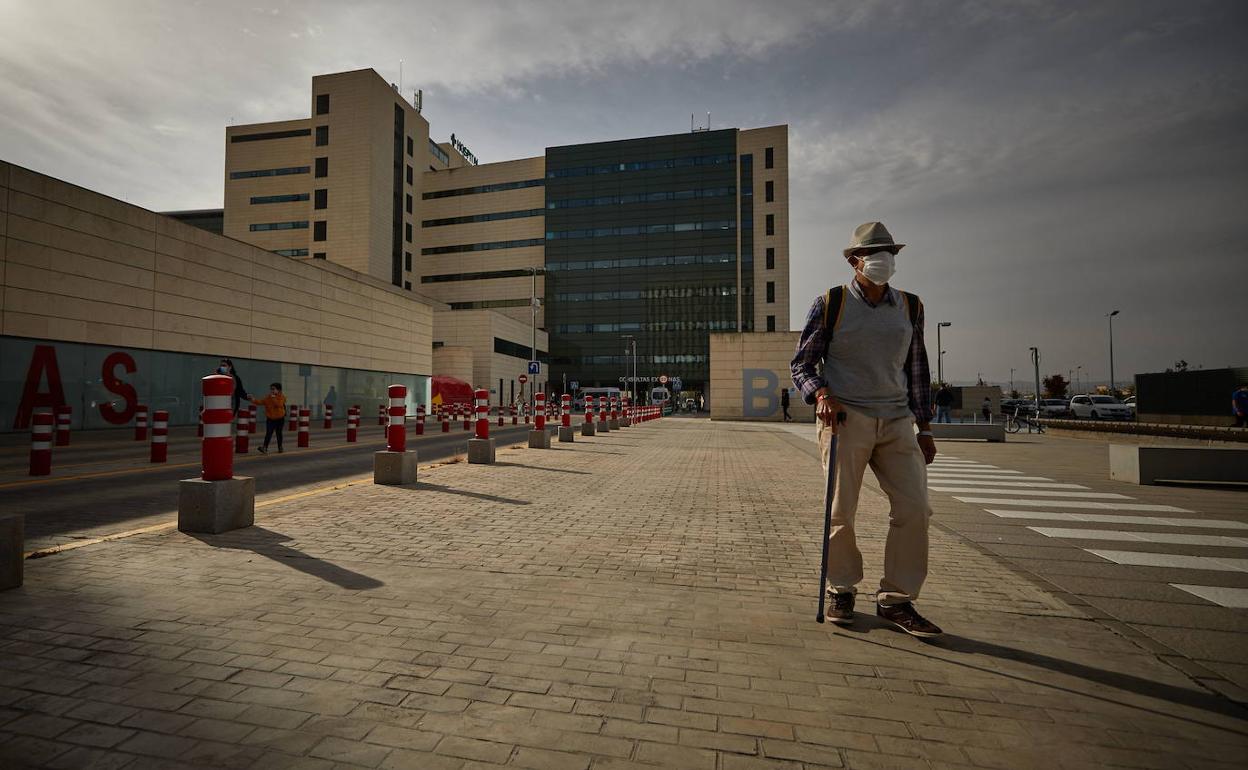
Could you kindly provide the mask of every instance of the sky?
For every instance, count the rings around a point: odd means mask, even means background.
[[[540,155],[547,146],[685,132],[691,116],[716,128],[789,125],[792,324],[799,328],[812,297],[851,275],[840,254],[858,223],[880,219],[904,244],[893,285],[920,294],[926,306],[928,346],[935,370],[937,320],[951,323],[943,332],[946,380],[1018,384],[1031,377],[1030,346],[1041,349],[1041,374],[1079,372],[1085,384],[1109,381],[1108,313],[1114,310],[1114,375],[1121,385],[1134,373],[1161,371],[1181,359],[1196,367],[1246,366],[1248,232],[1248,4],[1238,0],[1043,2],[996,0],[775,0],[425,2],[186,2],[0,0],[0,158],[158,211],[222,206],[225,125],[307,117],[312,75],[370,67],[389,80],[424,92],[424,114],[437,141],[456,133],[484,163]]]

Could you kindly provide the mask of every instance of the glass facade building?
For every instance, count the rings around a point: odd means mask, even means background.
[[[621,378],[632,376],[632,357],[623,334],[636,337],[638,378],[679,377],[688,390],[709,382],[709,333],[751,329],[753,279],[741,254],[742,216],[753,217],[744,201],[736,128],[655,137],[548,148],[546,153],[545,216],[545,319],[551,342],[550,381],[577,381],[581,387],[621,385]]]

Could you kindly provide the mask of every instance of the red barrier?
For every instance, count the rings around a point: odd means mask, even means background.
[[[595,400],[596,411],[599,423],[602,424],[607,422],[607,413],[606,409],[608,396],[602,396]]]
[[[169,413],[165,410],[156,410],[153,415],[152,436],[150,454],[150,463],[163,463],[167,461],[168,446],[167,441]]]
[[[204,413],[204,436],[201,446],[202,479],[206,481],[233,479],[233,455],[230,428],[232,413],[231,405],[234,388],[234,378],[223,375],[211,375],[201,379]]]
[[[426,410],[424,404],[417,404],[417,411],[416,435],[420,436],[425,434]]]
[[[510,406],[511,425],[517,425],[518,423],[517,409],[515,403]]]
[[[406,452],[406,400],[407,390],[404,385],[390,385],[388,389],[389,403],[389,423],[387,431],[387,450],[393,452]]]
[[[323,430],[331,430],[333,426],[333,422],[334,408],[332,404],[324,404]]]
[[[593,421],[594,406],[595,396],[586,396],[584,400],[585,404],[584,423],[592,425]]]
[[[135,441],[146,441],[148,438],[148,408],[145,404],[136,406]]]
[[[72,408],[68,405],[61,405],[56,407],[55,412],[56,433],[55,440],[55,446],[68,446],[70,443],[70,436],[72,417]]]
[[[497,424],[500,428],[504,426],[504,417],[503,408],[501,404],[496,408],[497,420]]]
[[[532,413],[532,409],[530,405],[526,403],[522,406],[522,410],[524,419],[524,424],[529,426],[530,422],[530,418]]]
[[[353,406],[348,408],[347,417],[347,443],[356,443],[358,438],[358,431],[360,420],[360,406]]]
[[[476,415],[476,427],[475,438],[480,439],[489,439],[489,418],[488,414],[489,410],[488,400],[489,396],[488,390],[484,389],[478,389],[474,391],[474,396]]]
[[[250,413],[248,407],[240,407],[237,417],[236,426],[235,445],[234,450],[236,454],[244,454],[248,453],[249,445],[249,429]]]
[[[297,446],[302,448],[306,448],[310,446],[310,417],[311,413],[310,408],[299,408]]]
[[[546,405],[545,401],[546,397],[544,392],[539,392],[535,394],[536,403],[535,412],[535,430],[542,431],[545,429],[546,412]]]
[[[473,412],[472,406],[468,405],[462,405],[459,408],[463,421],[463,429],[466,431],[472,430]]]
[[[449,413],[444,405],[440,407],[441,421],[441,433],[449,433],[450,420]]]
[[[571,404],[572,398],[570,394],[563,394],[561,397],[561,427],[571,427]]]
[[[51,474],[51,463],[54,414],[47,412],[39,412],[32,415],[32,423],[31,446],[29,468],[29,476],[42,476]]]
[[[287,430],[294,433],[298,427],[298,420],[299,410],[298,405],[293,404],[289,406],[289,413]]]

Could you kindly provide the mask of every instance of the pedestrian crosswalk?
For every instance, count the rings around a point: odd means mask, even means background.
[[[966,459],[940,456],[929,467],[929,492],[947,494],[960,502],[981,506],[986,513],[1003,520],[1018,520],[1029,531],[1053,540],[1071,541],[1071,545],[1112,565],[1155,568],[1175,573],[1168,587],[1226,608],[1248,608],[1248,589],[1231,586],[1191,584],[1181,578],[1197,570],[1210,575],[1248,573],[1248,521],[1202,518],[1198,512],[1176,506],[1141,502],[1126,494],[1097,491],[1086,486]]]

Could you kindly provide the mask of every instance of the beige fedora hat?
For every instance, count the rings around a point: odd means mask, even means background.
[[[881,222],[867,222],[855,228],[849,247],[843,250],[843,255],[848,257],[852,251],[873,247],[889,248],[899,250],[906,244],[895,243],[890,233]]]

